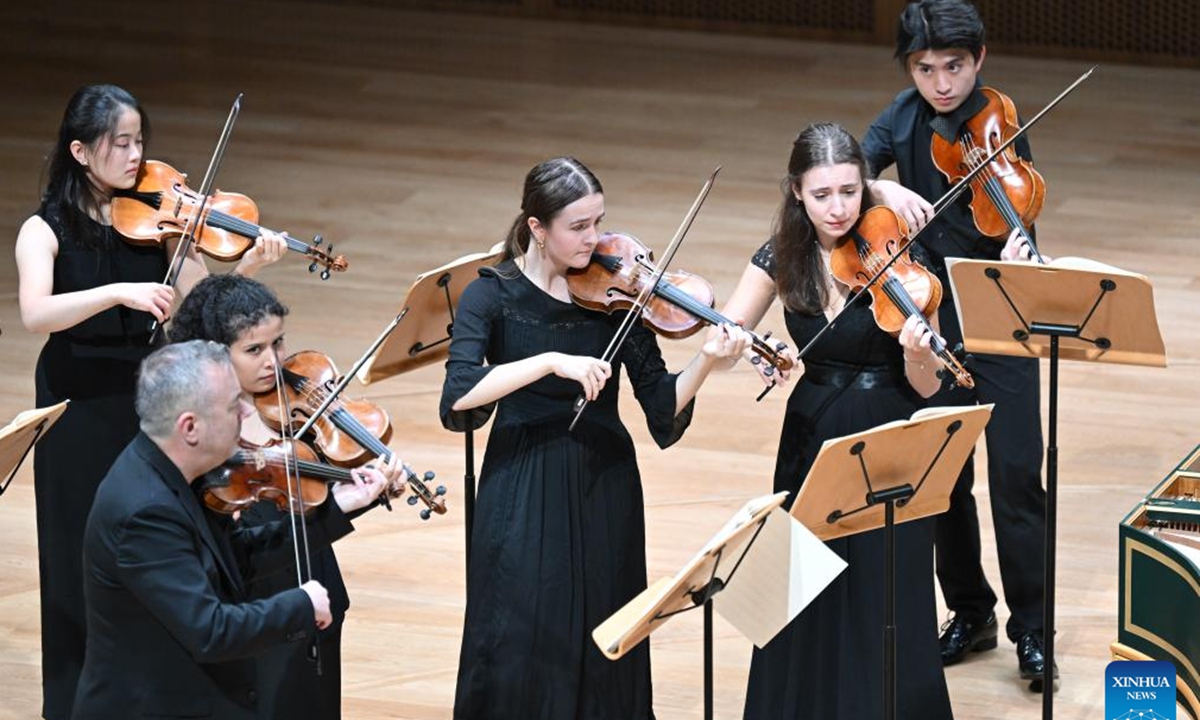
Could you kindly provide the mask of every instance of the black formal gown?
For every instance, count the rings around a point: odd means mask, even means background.
[[[550,374],[500,399],[483,462],[476,509],[454,717],[460,720],[644,720],[652,717],[649,647],[646,642],[617,662],[606,660],[589,636],[594,628],[647,586],[643,496],[633,443],[617,412],[622,369],[633,386],[655,441],[664,448],[677,440],[690,422],[692,405],[675,417],[675,376],[666,372],[655,337],[640,325],[634,329],[613,366],[613,374],[598,399],[589,404],[574,431],[568,432],[580,384]],[[441,406],[443,424],[457,431],[485,423],[494,406],[456,414],[450,407],[496,366],[548,351],[600,357],[620,320],[553,299],[531,283],[511,261],[485,270],[465,291],[456,315]]]
[[[67,720],[84,658],[86,633],[82,573],[82,547],[84,527],[97,487],[113,462],[139,430],[134,404],[135,375],[141,360],[152,351],[149,330],[152,315],[122,306],[106,310],[64,331],[51,333],[39,356],[35,373],[36,405],[43,408],[69,399],[72,404],[35,447],[34,466],[41,608],[43,696],[43,716],[49,720]],[[59,241],[54,266],[54,293],[61,294],[119,282],[162,282],[168,263],[162,248],[134,246],[122,240],[112,229],[85,218],[80,219],[87,238],[74,237],[59,211],[44,206],[37,213],[48,223]]]
[[[883,716],[884,537],[882,529],[828,541],[827,545],[848,563],[847,569],[765,647],[753,651],[744,716],[748,720],[880,720]],[[774,491],[790,491],[793,499],[825,440],[860,432],[891,421],[908,418],[923,403],[904,378],[902,349],[897,340],[877,327],[868,304],[862,300],[813,346],[804,360],[804,372],[788,401],[777,458]],[[897,526],[897,717],[908,720],[944,720],[952,717],[939,651],[933,575],[933,520],[929,518]],[[804,347],[827,322],[823,316],[805,316],[785,309],[785,322],[796,347]],[[754,257],[753,262],[773,276],[774,262],[769,241]]]

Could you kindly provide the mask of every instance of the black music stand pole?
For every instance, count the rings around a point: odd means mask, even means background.
[[[1088,260],[1065,258],[1048,265],[1026,263],[950,259],[947,264],[966,349],[971,352],[1049,359],[1048,442],[1046,450],[1046,504],[1043,643],[1044,665],[1042,676],[1030,683],[1033,690],[1040,681],[1043,698],[1043,720],[1053,719],[1054,676],[1058,457],[1057,435],[1060,356],[1075,360],[1165,367],[1165,351],[1157,326],[1151,287],[1146,277]]]

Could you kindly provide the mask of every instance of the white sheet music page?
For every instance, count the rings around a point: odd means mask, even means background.
[[[821,593],[846,567],[846,563],[805,527],[785,511],[777,507],[773,511],[727,587],[713,598],[714,608],[727,620],[758,647],[762,647]]]

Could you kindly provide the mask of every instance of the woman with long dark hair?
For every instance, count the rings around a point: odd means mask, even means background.
[[[747,320],[747,328],[756,325],[777,296],[783,302],[785,323],[796,347],[804,347],[836,314],[840,320],[803,357],[803,372],[788,401],[777,456],[774,490],[796,494],[824,441],[911,416],[939,386],[929,330],[915,318],[909,318],[897,339],[877,326],[868,303],[858,302],[841,315],[851,291],[829,273],[830,258],[864,210],[864,155],[855,139],[838,125],[818,122],[801,131],[793,146],[772,238],[756,251],[724,311]],[[829,541],[828,545],[849,563],[847,569],[764,648],[754,650],[744,713],[746,719],[874,720],[882,715],[883,531],[878,530]],[[898,708],[901,717],[943,720],[952,716],[938,650],[932,562],[932,518],[903,524],[897,530],[897,595],[899,676]]]
[[[130,93],[114,85],[90,85],[79,89],[69,101],[48,166],[48,180],[38,211],[22,225],[16,243],[20,312],[27,330],[50,335],[38,359],[35,377],[37,406],[44,407],[70,399],[70,407],[36,447],[34,463],[41,599],[43,714],[49,720],[68,719],[85,648],[85,624],[81,569],[83,530],[97,485],[139,428],[133,402],[135,374],[140,361],[151,352],[150,321],[166,321],[176,296],[207,273],[202,259],[193,253],[186,260],[176,291],[162,283],[174,245],[147,247],[126,243],[111,226],[110,209],[114,191],[134,187],[149,127],[145,112]],[[244,256],[236,271],[249,274],[282,255],[284,240],[274,237],[257,239],[255,248]]]
[[[718,359],[741,354],[748,336],[735,326],[711,327],[702,350],[679,375],[667,373],[655,336],[638,322],[612,363],[599,360],[621,319],[574,305],[567,290],[567,271],[588,266],[605,210],[603,189],[594,175],[580,161],[562,156],[539,164],[526,175],[521,211],[511,227],[501,263],[483,270],[464,292],[456,315],[441,404],[443,424],[454,431],[481,426],[496,409],[481,473],[468,572],[468,593],[454,714],[460,720],[514,719],[529,720],[646,720],[652,717],[649,652],[644,642],[616,663],[605,659],[590,637],[591,630],[647,586],[642,488],[633,443],[617,411],[622,368],[633,387],[655,442],[665,448],[678,440],[691,422],[694,395]],[[570,430],[575,398],[582,393],[590,402],[574,430]]]

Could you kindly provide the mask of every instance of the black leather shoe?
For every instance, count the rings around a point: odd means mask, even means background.
[[[994,613],[982,622],[971,621],[956,615],[943,624],[939,640],[943,665],[948,666],[962,661],[968,652],[979,652],[995,649],[997,645],[997,623]]]
[[[1043,689],[1045,659],[1041,634],[1036,632],[1027,632],[1018,638],[1016,644],[1016,651],[1019,663],[1020,678],[1031,681],[1029,687],[1030,691],[1040,693]],[[1056,662],[1053,668],[1053,678],[1058,679],[1059,673]]]

